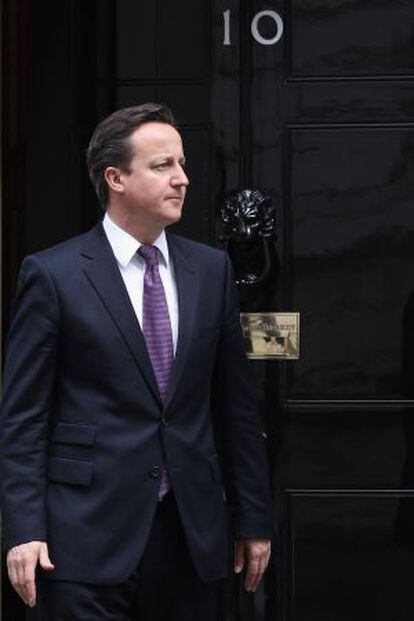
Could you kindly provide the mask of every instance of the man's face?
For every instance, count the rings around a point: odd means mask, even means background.
[[[123,182],[125,203],[129,211],[138,214],[142,224],[155,225],[164,227],[179,220],[188,183],[188,179],[183,169],[185,162],[181,138],[178,132],[169,124],[158,122],[148,122],[137,128],[130,138],[133,150],[133,155],[128,172],[121,172]]]

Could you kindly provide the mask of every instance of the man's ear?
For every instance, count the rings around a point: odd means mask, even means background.
[[[124,193],[125,188],[123,180],[123,173],[119,168],[110,166],[105,169],[104,176],[106,181],[108,185],[111,190],[117,193]]]

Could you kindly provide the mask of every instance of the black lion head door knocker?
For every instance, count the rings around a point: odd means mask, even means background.
[[[245,189],[240,191],[234,191],[227,195],[220,209],[220,214],[223,227],[223,238],[228,252],[232,260],[237,285],[246,286],[252,286],[264,283],[270,274],[271,266],[271,258],[269,247],[271,240],[276,240],[275,208],[271,203],[271,199],[258,190]]]

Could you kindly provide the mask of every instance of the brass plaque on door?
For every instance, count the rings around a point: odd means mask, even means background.
[[[266,312],[262,313],[241,313],[240,316],[243,334],[245,342],[247,357],[254,359],[281,359],[286,360],[293,359],[299,359],[300,345],[300,313],[294,312],[283,312],[277,313]]]

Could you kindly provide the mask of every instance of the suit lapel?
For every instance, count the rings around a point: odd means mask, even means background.
[[[189,347],[193,330],[198,298],[198,289],[199,283],[194,265],[183,247],[182,241],[174,235],[167,234],[169,249],[173,263],[177,288],[179,313],[178,338],[176,353],[165,408],[167,408],[173,397],[177,389],[187,359]]]
[[[91,284],[101,299],[112,319],[116,325],[140,369],[149,387],[162,406],[162,402],[155,377],[141,330],[118,267],[117,263],[105,234],[101,222],[85,236],[81,254],[84,259],[84,271]]]

